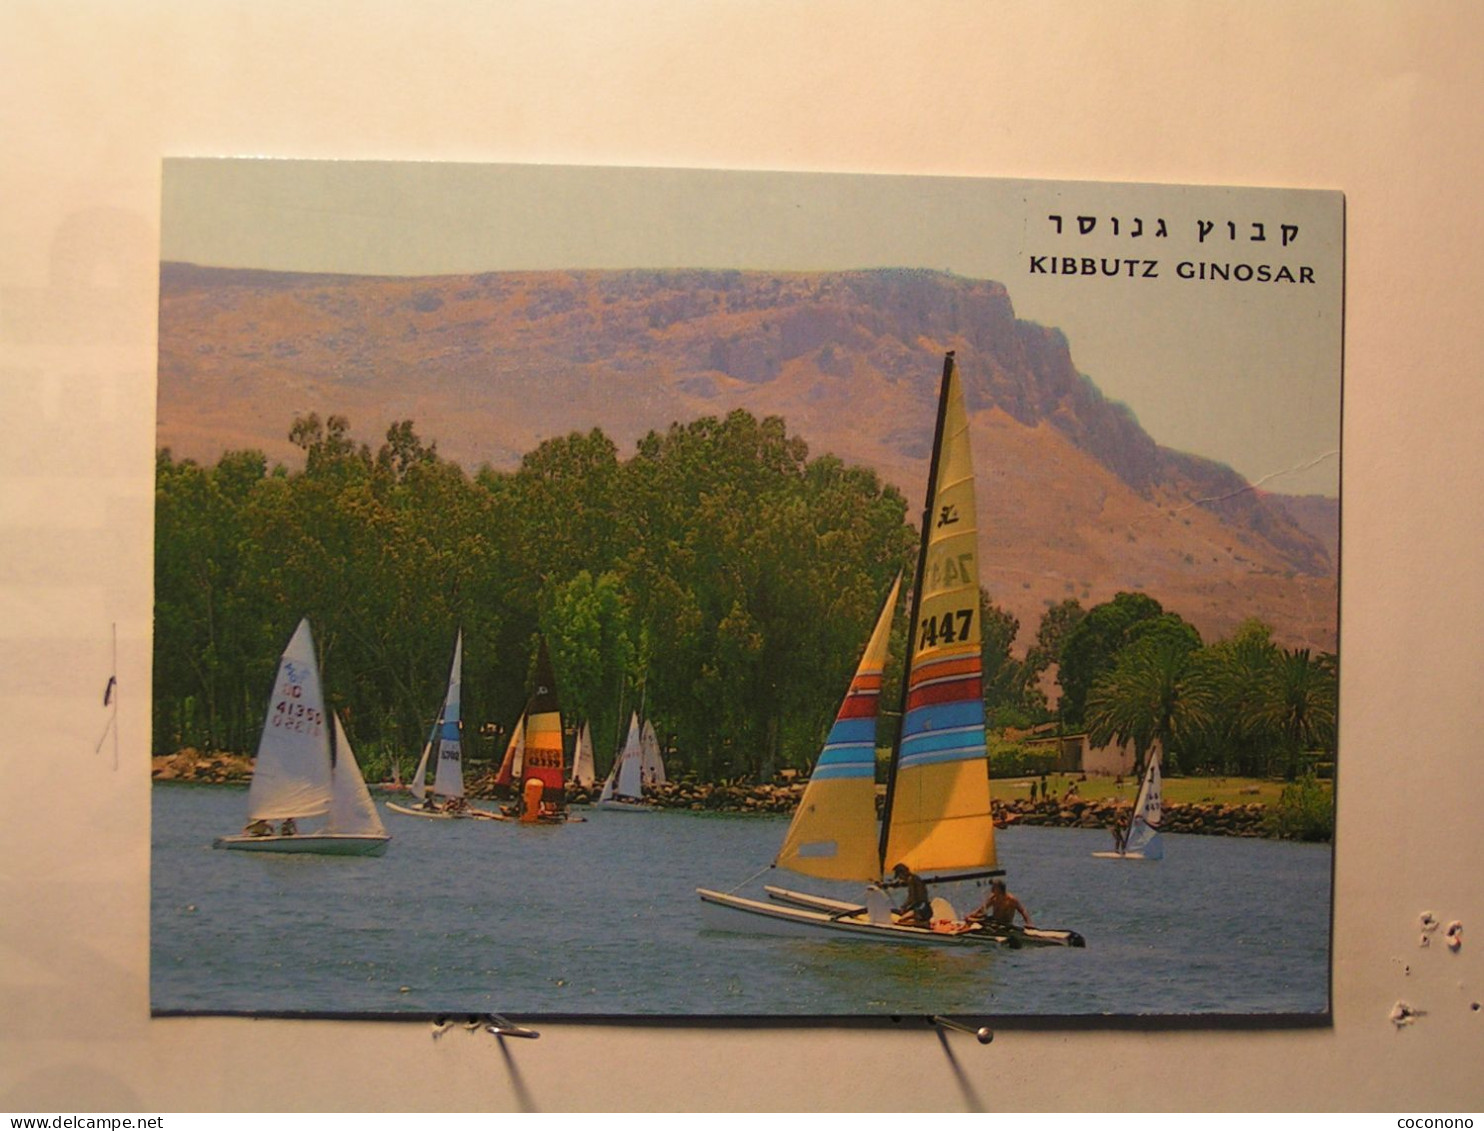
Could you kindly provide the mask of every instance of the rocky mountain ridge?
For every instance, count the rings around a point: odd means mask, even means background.
[[[652,428],[736,409],[781,416],[819,452],[872,466],[920,508],[943,350],[956,349],[974,434],[986,586],[1021,620],[1023,648],[1045,607],[1071,595],[1088,606],[1122,589],[1142,589],[1191,620],[1208,636],[1224,634],[1249,614],[1263,618],[1284,643],[1333,648],[1337,621],[1333,525],[1321,501],[1294,503],[1257,491],[1226,466],[1155,444],[1128,408],[1108,400],[1076,367],[1062,332],[1017,319],[1003,285],[916,269],[839,272],[644,271],[519,272],[414,278],[297,275],[164,264],[161,279],[159,444],[206,461],[231,448],[255,447],[287,462],[296,459],[286,433],[295,413],[346,414],[359,438],[375,441],[392,420],[412,418],[422,436],[471,469],[485,462],[507,469],[543,438],[600,426],[625,450]]]

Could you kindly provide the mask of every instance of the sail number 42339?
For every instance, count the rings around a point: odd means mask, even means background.
[[[966,640],[971,630],[973,614],[973,609],[959,609],[946,612],[940,615],[923,617],[920,622],[918,648],[921,649]]]

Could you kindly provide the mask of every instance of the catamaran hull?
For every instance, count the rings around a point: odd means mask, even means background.
[[[310,834],[255,836],[241,834],[215,838],[212,848],[255,852],[352,856],[382,856],[391,837],[353,834],[326,834]]]
[[[1002,924],[990,925],[981,923],[976,925],[974,934],[991,936],[1012,947],[1027,946],[1050,946],[1085,947],[1085,941],[1080,934],[1072,930],[1011,926]],[[860,912],[859,905],[769,885],[765,889],[770,899],[800,907],[837,915],[847,912]]]
[[[1091,853],[1093,858],[1140,861],[1160,859],[1157,857],[1148,857],[1143,852],[1121,853],[1114,851],[1100,851]]]
[[[1005,937],[977,929],[954,933],[870,922],[863,916],[839,915],[824,911],[782,903],[766,903],[704,889],[697,889],[703,903],[702,922],[708,929],[738,933],[814,939],[830,938],[912,945],[976,947],[1017,944]]]
[[[391,802],[386,802],[387,809],[401,814],[429,819],[448,820],[482,819],[503,821],[511,819],[503,815],[482,809],[470,808],[458,814],[401,805]]]

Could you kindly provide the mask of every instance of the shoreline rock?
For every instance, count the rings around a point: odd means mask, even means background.
[[[771,815],[790,815],[797,807],[805,789],[803,781],[756,785],[740,781],[703,783],[671,782],[647,791],[647,800],[657,808],[684,809],[695,812]],[[994,820],[998,828],[1018,826],[1110,829],[1116,820],[1125,820],[1129,802],[1069,800],[1030,801],[1025,799],[996,800],[991,801]],[[1173,833],[1259,838],[1267,835],[1267,809],[1263,804],[1167,803],[1164,807],[1164,830]],[[189,748],[175,754],[152,758],[152,780],[208,784],[247,784],[252,778],[252,758],[220,752],[205,753]],[[493,773],[486,773],[468,782],[468,797],[478,800],[508,800],[511,794],[494,786]],[[596,799],[596,792],[569,790],[569,802],[580,804]]]
[[[204,753],[192,748],[186,748],[172,755],[154,756],[151,760],[151,780],[211,784],[247,784],[252,778],[253,760],[249,756],[218,752]]]

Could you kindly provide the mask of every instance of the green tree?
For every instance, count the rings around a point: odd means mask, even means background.
[[[1271,628],[1255,618],[1249,618],[1228,638],[1209,647],[1204,657],[1216,692],[1215,713],[1206,739],[1202,763],[1207,770],[1251,776],[1266,774],[1272,746],[1271,736],[1259,720],[1271,671],[1280,650],[1271,641]]]
[[[1046,609],[1040,622],[1035,642],[1027,651],[1027,663],[1038,677],[1054,664],[1059,664],[1066,639],[1086,614],[1076,598],[1068,598]]]
[[[549,645],[564,715],[575,724],[587,721],[591,727],[595,752],[600,763],[618,747],[626,721],[622,716],[625,691],[636,675],[634,667],[637,650],[629,621],[629,599],[615,573],[605,573],[596,579],[584,569],[566,583],[555,585],[545,603],[540,625]]]
[[[1137,774],[1141,774],[1148,752],[1158,743],[1171,770],[1181,767],[1181,754],[1198,741],[1210,726],[1216,699],[1208,667],[1199,661],[1200,648],[1181,632],[1150,633],[1120,653],[1111,671],[1099,678],[1091,690],[1086,707],[1089,741],[1098,746],[1113,742],[1134,744]]]
[[[983,695],[988,716],[999,726],[1013,725],[1024,726],[1045,710],[1045,697],[1035,685],[1036,673],[1028,661],[1015,660],[1012,649],[1020,627],[1018,618],[993,603],[987,591],[980,589],[981,654],[983,677]]]
[[[1137,638],[1141,626],[1162,616],[1164,612],[1160,603],[1143,593],[1121,592],[1110,601],[1093,607],[1067,631],[1060,650],[1060,667],[1058,677],[1062,690],[1059,711],[1066,726],[1081,726],[1084,721],[1084,710],[1089,692],[1096,680],[1111,670],[1121,650]]]
[[[1313,657],[1307,648],[1279,652],[1265,682],[1264,694],[1257,711],[1257,719],[1276,739],[1285,778],[1291,782],[1297,779],[1305,751],[1316,750],[1333,751],[1335,746],[1337,714],[1337,671],[1327,659]]]

